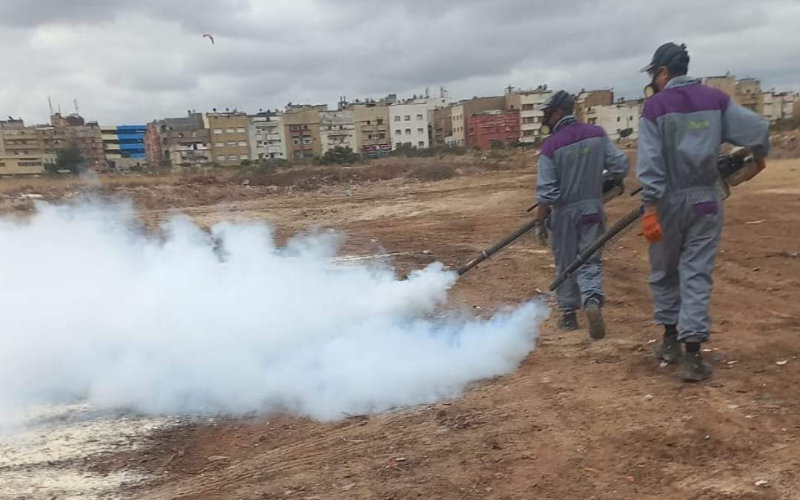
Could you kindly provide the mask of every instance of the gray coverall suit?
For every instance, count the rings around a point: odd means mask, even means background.
[[[580,254],[578,253],[605,232],[605,217],[603,207],[603,170],[607,170],[618,181],[622,181],[629,171],[627,156],[613,145],[601,127],[577,122],[574,116],[570,115],[560,120],[553,133],[543,143],[538,163],[537,186],[538,201],[552,207],[551,223],[551,242],[558,274],[562,272]],[[563,311],[574,311],[593,298],[604,304],[602,284],[602,263],[599,251],[556,290],[558,306]]]
[[[640,120],[637,175],[643,189],[641,197],[645,206],[656,205],[658,217],[664,236],[663,240],[651,244],[649,250],[651,269],[649,282],[654,300],[654,319],[657,324],[678,325],[678,340],[682,342],[703,342],[708,340],[710,328],[709,301],[712,288],[712,273],[723,222],[723,209],[716,185],[719,180],[717,161],[722,141],[750,148],[756,157],[765,157],[769,149],[768,122],[757,114],[735,103],[722,91],[702,85],[697,80],[681,75],[670,80],[664,90],[646,100]]]

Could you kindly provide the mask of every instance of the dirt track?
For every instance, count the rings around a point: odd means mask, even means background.
[[[512,376],[482,382],[454,401],[372,417],[354,417],[338,423],[322,424],[286,415],[185,426],[154,436],[147,451],[108,456],[94,466],[100,472],[135,468],[154,475],[152,483],[126,491],[132,498],[226,498],[249,499],[302,498],[590,499],[763,499],[800,497],[800,244],[800,160],[775,161],[759,178],[737,189],[726,205],[726,223],[712,304],[715,325],[708,355],[715,359],[715,376],[708,384],[679,384],[673,367],[661,367],[650,358],[651,341],[662,334],[649,318],[651,304],[646,282],[646,246],[635,230],[627,234],[606,257],[606,275],[608,338],[601,342],[588,342],[586,330],[566,335],[555,331],[553,317],[542,326],[540,346]],[[536,176],[523,170],[468,175],[433,183],[388,181],[361,187],[336,187],[320,192],[291,193],[182,209],[203,225],[226,219],[271,221],[283,237],[314,226],[332,227],[347,233],[346,253],[370,254],[383,250],[395,254],[400,273],[438,259],[455,268],[524,222]],[[462,278],[451,294],[453,303],[489,310],[528,299],[552,280],[552,257],[526,240]],[[614,202],[608,212],[613,221],[636,204],[628,197]],[[167,212],[152,210],[143,215],[151,221],[162,219]],[[768,480],[767,488],[754,486],[757,480]]]

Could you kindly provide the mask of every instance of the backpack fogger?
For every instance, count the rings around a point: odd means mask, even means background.
[[[750,152],[743,148],[735,148],[730,153],[719,156],[717,168],[720,176],[717,188],[722,200],[726,199],[730,194],[730,187],[739,185],[756,173],[758,168],[754,158]],[[632,225],[644,214],[644,204],[628,213],[615,223],[601,236],[581,252],[575,260],[550,284],[549,288],[552,292],[557,288],[597,252],[602,249],[605,245],[619,237],[634,226]],[[639,192],[641,187],[631,193],[631,197]]]

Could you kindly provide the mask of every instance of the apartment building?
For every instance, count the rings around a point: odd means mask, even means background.
[[[733,98],[736,94],[736,79],[734,75],[727,74],[720,76],[713,76],[703,77],[701,80],[704,85],[721,90]]]
[[[22,119],[10,119],[0,121],[0,155],[7,156],[23,156],[40,155],[45,153],[44,144],[40,131],[35,127],[26,127]]]
[[[206,128],[210,130],[212,161],[218,165],[232,167],[239,166],[242,161],[250,159],[249,127],[251,122],[245,112],[231,111],[206,113],[204,117]]]
[[[447,106],[447,97],[422,97],[414,98],[393,104],[389,107],[390,123],[390,133],[393,150],[402,147],[427,148],[431,147],[433,114],[436,109]]]
[[[761,95],[760,81],[754,78],[744,78],[736,81],[734,98],[737,103],[759,114],[763,114],[760,108],[760,93]]]
[[[770,123],[774,123],[783,118],[783,100],[782,96],[777,94],[773,91],[765,91],[760,93],[758,107],[761,111],[761,115],[768,119]]]
[[[458,146],[465,146],[467,142],[468,126],[468,118],[474,114],[491,110],[501,110],[506,108],[506,96],[500,96],[498,97],[486,97],[463,100],[458,103],[451,106],[451,124],[452,136],[451,144]]]
[[[0,176],[9,175],[37,175],[45,173],[47,164],[55,163],[57,157],[53,154],[22,155],[18,154],[9,155],[7,154],[0,154]]]
[[[392,148],[389,126],[389,104],[387,100],[375,101],[371,99],[364,102],[355,102],[347,106],[354,114],[355,135],[356,151],[367,157],[379,157],[388,153]]]
[[[322,148],[320,134],[320,113],[327,111],[327,105],[293,105],[287,107],[283,116],[285,140],[288,158],[294,160],[311,158],[322,155]]]
[[[540,135],[540,130],[542,125],[543,111],[535,109],[537,106],[546,102],[553,93],[542,86],[534,90],[523,90],[510,92],[506,94],[506,109],[519,111],[520,123],[520,141],[524,144],[532,144]]]
[[[352,151],[358,151],[356,140],[356,132],[355,115],[354,111],[347,109],[333,110],[320,112],[320,132],[321,154],[338,147],[348,148]]]
[[[428,118],[428,105],[423,102],[406,101],[389,107],[389,114],[391,130],[392,150],[403,147],[426,148],[430,147],[430,143],[429,130],[430,122]]]
[[[104,154],[109,168],[125,169],[146,163],[146,158],[145,137],[147,129],[147,125],[119,125],[121,126],[101,127],[101,138],[103,142]]]
[[[433,115],[433,146],[441,146],[448,145],[452,140],[452,110],[450,106],[439,108],[434,110]]]
[[[146,153],[148,165],[154,168],[169,166],[196,167],[210,165],[212,161],[211,132],[205,126],[205,121],[202,113],[190,112],[186,117],[168,118],[155,121],[147,125],[145,140]]]
[[[800,100],[797,95],[791,92],[784,92],[775,95],[780,97],[782,105],[782,110],[781,114],[784,119],[788,119],[795,118],[799,116],[796,110],[799,103],[800,105]]]
[[[37,127],[41,136],[45,152],[54,154],[58,149],[74,146],[79,149],[86,162],[88,168],[98,171],[105,170],[107,166],[103,146],[101,129],[96,121],[86,122],[83,117],[75,113],[66,116],[56,113],[51,116],[51,126]]]
[[[287,159],[287,154],[282,113],[268,111],[266,112],[260,112],[256,115],[250,117],[249,135],[250,139],[251,159],[255,160],[270,159]]]
[[[575,99],[575,114],[578,119],[583,122],[586,122],[587,109],[595,106],[612,105],[614,102],[614,94],[612,89],[601,89],[599,90],[582,90],[577,95]]]
[[[468,121],[468,127],[467,146],[471,148],[488,149],[495,147],[504,147],[520,139],[520,109],[510,110],[491,110],[473,114]]]
[[[622,101],[609,105],[600,105],[587,108],[586,113],[586,122],[592,124],[597,125],[604,129],[609,138],[615,141],[625,138],[634,139],[638,138],[639,124],[639,120],[644,100],[631,100],[629,101]]]

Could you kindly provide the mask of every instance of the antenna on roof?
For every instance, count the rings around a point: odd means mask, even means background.
[[[54,114],[52,102],[50,97],[49,95],[47,99],[48,101],[49,109],[51,117]]]
[[[75,107],[75,112],[78,116],[80,114],[79,112],[79,108],[77,99],[73,99],[74,109]]]

